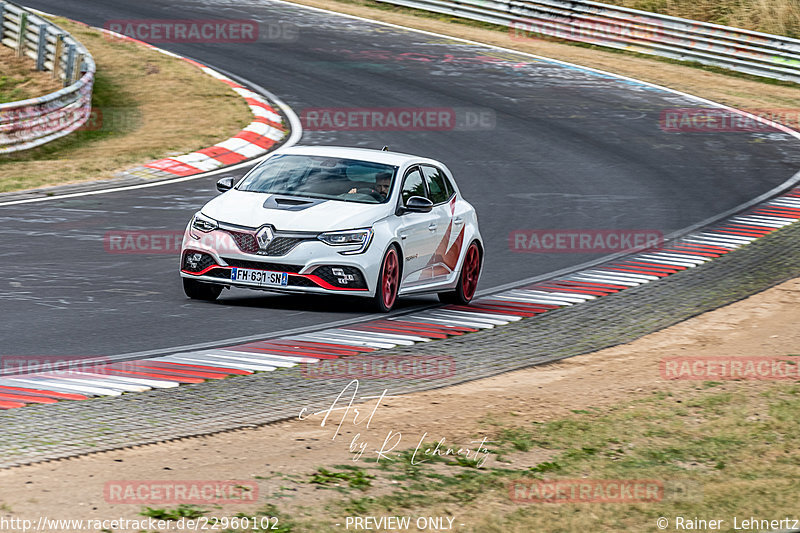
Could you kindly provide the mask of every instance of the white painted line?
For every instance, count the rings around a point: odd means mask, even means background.
[[[427,311],[425,316],[429,316],[432,318],[438,318],[456,321],[461,321],[461,325],[469,326],[470,324],[501,325],[505,325],[509,323],[509,321],[501,320],[485,319],[476,315],[468,314],[460,314],[453,312],[436,311],[432,310],[433,311]]]
[[[348,326],[343,326],[342,328],[338,328],[339,331],[352,333],[353,334],[368,338],[373,338],[379,340],[389,340],[393,342],[400,340],[419,342],[427,342],[431,340],[430,338],[422,337],[409,334],[376,332],[351,329],[348,329]]]
[[[678,259],[674,257],[664,257],[663,255],[649,254],[638,256],[631,261],[642,261],[647,260],[647,262],[657,262],[666,265],[684,266],[693,267],[701,265],[706,262],[687,258],[685,259]]]
[[[575,295],[570,295],[565,297],[553,295],[545,292],[525,289],[515,289],[502,294],[505,294],[528,298],[534,298],[540,300],[566,304],[579,303],[586,301],[582,298],[580,298]]]
[[[173,355],[184,358],[212,360],[218,363],[220,359],[231,360],[240,360],[274,367],[279,366],[295,366],[296,363],[287,359],[284,360],[282,365],[278,365],[273,362],[275,356],[270,357],[262,356],[259,354],[253,354],[241,352],[232,352],[224,350],[211,350],[209,351],[186,352]]]
[[[10,377],[0,379],[0,385],[11,387],[16,387],[37,390],[76,394],[77,391],[71,388],[70,389],[64,388],[51,384],[45,384],[41,382],[35,382],[35,385],[18,378],[15,376],[8,376]],[[93,397],[102,396],[105,394],[84,392],[82,394]]]
[[[300,335],[292,338],[299,340],[317,342],[324,342],[335,343],[357,347],[379,348],[378,349],[384,348],[387,349],[396,347],[396,344],[385,342],[363,341],[357,340],[350,338],[333,335],[320,335],[309,333],[310,334]]]
[[[277,354],[255,354],[248,352],[241,352],[230,350],[222,350],[220,351],[208,352],[209,355],[216,356],[216,355],[246,358],[262,361],[273,366],[285,368],[290,368],[296,366],[301,363],[313,363],[318,362],[320,358],[307,357],[285,356]]]
[[[493,295],[492,298],[511,302],[515,302],[559,306],[571,306],[575,304],[573,302],[569,302],[531,297],[527,297],[502,293],[501,294]]]
[[[61,380],[44,379],[40,378],[35,379],[25,378],[13,378],[14,381],[30,384],[41,385],[37,388],[48,388],[47,385],[59,388],[51,390],[58,390],[66,392],[73,392],[88,393],[101,396],[118,396],[122,394],[120,390],[106,388],[94,387],[77,385],[71,382],[65,382]]]
[[[684,242],[698,244],[709,245],[727,248],[731,250],[738,248],[742,245],[734,243],[715,241],[710,239],[698,237],[693,237],[684,239]]]
[[[614,271],[604,270],[600,269],[594,270],[587,270],[586,273],[592,275],[605,276],[623,280],[644,282],[649,281],[654,281],[660,279],[656,276]]]
[[[588,281],[606,283],[620,285],[625,285],[632,287],[644,284],[641,282],[607,276],[602,276],[594,274],[588,274],[580,273],[575,275],[574,279],[581,281]]]
[[[223,361],[207,359],[203,359],[195,357],[184,357],[168,356],[163,358],[155,358],[154,360],[165,362],[183,363],[190,364],[202,364],[208,366],[213,366],[217,365],[221,368],[228,368],[241,370],[258,371],[270,371],[275,370],[275,367],[264,365],[251,364],[225,360]]]
[[[518,290],[508,291],[515,294],[554,300],[578,303],[594,299],[597,297],[590,295],[583,295],[571,293],[557,292],[553,292],[541,290],[529,289],[520,289]]]
[[[676,267],[680,267],[693,268],[698,265],[694,263],[688,262],[680,262],[673,260],[654,259],[642,257],[637,257],[634,261],[642,262],[654,265],[653,268],[658,268],[657,265],[666,265]]]
[[[753,214],[745,215],[741,218],[744,218],[756,221],[761,221],[778,225],[781,227],[789,225],[793,223],[792,221],[784,219],[778,217],[761,215]]]
[[[776,229],[788,225],[784,223],[769,222],[757,219],[752,219],[745,216],[732,218],[730,222],[739,224],[748,225],[770,229]]]
[[[365,334],[365,332],[336,328],[325,330],[326,334],[334,334],[338,336],[342,336],[356,340],[394,343],[397,345],[410,346],[415,344],[415,341],[405,336],[387,336],[383,335],[379,336]]]
[[[447,309],[437,309],[430,311],[439,316],[444,316],[463,317],[468,320],[476,320],[491,323],[497,323],[497,325],[503,325],[521,320],[523,318],[518,315],[509,315],[493,313],[475,312]]]
[[[494,325],[489,323],[484,322],[470,321],[462,319],[457,319],[441,317],[430,315],[412,315],[412,318],[428,321],[434,323],[439,323],[459,326],[482,329],[490,329],[494,328]]]
[[[165,381],[146,378],[132,377],[125,377],[118,375],[100,374],[88,372],[77,372],[82,375],[86,375],[95,379],[99,378],[122,383],[138,384],[150,388],[172,388],[180,386],[178,382],[170,381]]]
[[[212,361],[222,364],[225,360],[237,361],[243,363],[252,363],[270,367],[276,367],[289,368],[297,366],[297,362],[286,360],[277,362],[275,357],[262,357],[258,354],[251,354],[227,352],[220,351],[216,352],[197,353],[190,356],[183,356]]]
[[[698,264],[710,261],[712,259],[707,257],[695,255],[688,253],[680,253],[674,252],[670,253],[666,252],[656,252],[649,255],[659,257],[663,257],[676,259],[681,260],[694,261],[698,263]]]
[[[77,383],[81,384],[96,385],[102,387],[107,387],[112,388],[126,392],[144,392],[153,388],[139,384],[127,383],[106,379],[105,376],[97,375],[85,377],[78,374],[81,373],[76,372],[71,374],[77,376],[70,379]]]
[[[719,234],[702,232],[698,234],[709,239],[717,240],[723,242],[728,242],[740,244],[747,244],[755,240],[755,237],[745,237],[723,236]]]

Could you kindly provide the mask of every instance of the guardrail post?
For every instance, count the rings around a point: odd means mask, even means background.
[[[25,35],[27,30],[28,22],[28,13],[24,11],[20,14],[19,31],[17,42],[17,56],[21,58],[24,54],[25,44]]]
[[[36,66],[36,70],[40,71],[44,69],[44,65],[46,54],[47,49],[46,48],[48,32],[47,28],[48,28],[47,24],[43,23],[39,25],[39,35],[37,53]]]
[[[85,54],[83,53],[77,53],[75,57],[72,70],[74,79],[72,81],[73,83],[81,78],[82,72],[81,68],[84,62]]]
[[[56,35],[54,53],[52,77],[54,79],[58,78],[60,72],[61,58],[63,51],[64,35],[60,33]]]
[[[65,73],[64,86],[66,87],[72,84],[72,79],[74,72],[74,67],[76,51],[76,47],[73,43],[68,46],[66,65],[65,64],[66,69]]]

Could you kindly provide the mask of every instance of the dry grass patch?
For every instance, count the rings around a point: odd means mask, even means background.
[[[133,43],[111,40],[98,31],[63,19],[54,20],[81,41],[92,53],[97,64],[97,75],[92,102],[99,118],[90,127],[38,148],[0,158],[0,192],[111,177],[117,172],[147,161],[189,152],[212,145],[235,134],[251,120],[252,116],[244,100],[228,87],[188,63],[159,53]]]
[[[800,36],[800,3],[796,0],[604,0],[604,3],[712,23],[732,26],[740,28],[796,38]]]
[[[572,416],[545,422],[505,418],[481,421],[493,428],[489,448],[495,459],[480,467],[475,461],[455,457],[419,456],[413,462],[411,450],[377,464],[369,458],[359,466],[347,465],[324,466],[305,480],[285,481],[287,491],[303,491],[302,485],[318,483],[322,471],[326,481],[359,480],[359,484],[338,483],[335,491],[316,498],[314,507],[308,505],[308,497],[277,500],[270,512],[294,519],[287,532],[339,532],[347,516],[374,516],[445,517],[453,517],[456,531],[481,533],[610,531],[655,531],[656,518],[663,516],[674,522],[675,516],[725,519],[724,531],[733,530],[733,516],[775,518],[792,516],[800,483],[800,453],[792,438],[800,429],[796,414],[800,404],[800,383],[706,382],[680,394],[654,392],[650,397],[604,409],[579,410]],[[551,494],[549,503],[514,502],[510,497],[509,485],[516,482],[548,482],[560,480],[582,480],[588,483],[605,480],[629,481],[644,480],[661,487],[656,501],[637,500],[633,497],[622,503],[556,501]],[[531,454],[550,457],[532,466],[522,459]],[[537,492],[515,491],[522,498]],[[248,528],[231,528],[236,532],[254,531]],[[571,496],[568,488],[560,500]]]
[[[7,103],[46,95],[61,88],[61,84],[52,78],[50,73],[37,71],[34,62],[28,57],[16,57],[16,51],[3,45],[0,49],[0,103]]]

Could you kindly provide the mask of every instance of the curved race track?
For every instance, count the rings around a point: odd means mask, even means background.
[[[477,207],[488,252],[482,290],[584,262],[599,256],[571,254],[520,254],[509,251],[508,234],[516,229],[652,229],[670,233],[738,205],[784,182],[798,170],[796,139],[782,133],[675,134],[661,132],[658,120],[663,109],[696,105],[690,99],[632,82],[507,52],[280,3],[263,1],[154,1],[143,4],[113,0],[29,0],[29,6],[101,26],[114,19],[255,19],[264,24],[290,23],[299,26],[298,39],[242,44],[157,44],[267,87],[300,114],[307,108],[333,107],[360,108],[395,107],[455,108],[459,116],[491,117],[489,127],[423,132],[305,131],[300,142],[375,147],[387,144],[397,151],[423,154],[448,163],[466,198]],[[302,298],[232,290],[214,304],[187,301],[181,290],[175,255],[123,255],[106,253],[102,236],[115,230],[181,230],[192,213],[214,194],[214,178],[78,198],[0,207],[0,239],[4,279],[0,286],[2,355],[102,355],[142,351],[272,332],[364,315],[365,308],[326,298]],[[403,301],[406,306],[431,302],[432,298]]]

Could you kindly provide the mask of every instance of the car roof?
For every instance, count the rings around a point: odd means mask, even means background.
[[[350,159],[380,163],[396,166],[414,162],[419,163],[429,163],[437,165],[443,165],[439,162],[431,159],[413,155],[395,152],[372,149],[334,146],[302,146],[297,145],[287,148],[282,148],[277,152],[286,154],[313,155]]]

